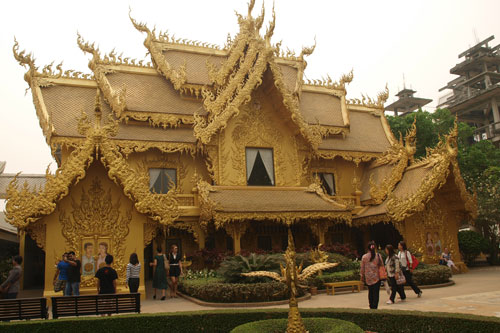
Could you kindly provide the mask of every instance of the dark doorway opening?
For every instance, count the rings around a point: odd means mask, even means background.
[[[45,265],[45,253],[42,249],[38,247],[35,241],[26,233],[25,240],[25,245],[23,263],[24,261],[23,278],[23,289],[44,289]]]

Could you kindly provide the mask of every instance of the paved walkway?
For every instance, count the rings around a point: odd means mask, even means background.
[[[500,317],[500,267],[490,267],[473,268],[467,274],[453,275],[455,285],[441,288],[424,289],[422,298],[417,298],[413,291],[407,290],[407,301],[390,305],[385,304],[388,298],[385,290],[381,289],[379,309],[411,310],[426,311],[449,312]],[[336,292],[335,296],[321,294],[314,296],[310,299],[299,303],[299,307],[306,308],[325,308],[329,307],[342,308],[357,308],[368,309],[367,289],[360,293],[342,292]],[[168,299],[164,301],[152,300],[150,295],[142,304],[142,313],[150,313],[222,309],[220,308],[201,306],[181,298]],[[272,308],[287,308],[289,305],[277,305]]]
[[[384,289],[381,289],[379,309],[411,310],[426,311],[449,312],[500,317],[500,266],[492,267],[473,268],[466,274],[455,275],[451,278],[455,281],[455,285],[446,287],[430,289],[424,289],[422,298],[417,298],[413,291],[407,290],[407,301],[390,305],[386,304],[388,297]],[[314,296],[310,299],[299,303],[299,307],[306,308],[355,308],[368,309],[367,289],[359,293],[341,292],[336,291],[335,296],[321,294]],[[141,313],[153,313],[223,309],[219,307],[210,307],[198,305],[182,298],[174,298],[163,301],[152,299],[152,295],[148,292],[147,299],[141,303]],[[30,290],[21,292],[21,297],[39,297],[40,291]],[[287,308],[289,305],[276,305],[271,308]],[[268,307],[252,307],[256,308],[270,308]]]

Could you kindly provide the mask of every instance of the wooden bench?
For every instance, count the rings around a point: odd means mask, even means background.
[[[328,283],[324,283],[324,284],[326,288],[326,293],[332,295],[336,294],[335,293],[335,287],[346,287],[351,286],[352,288],[352,292],[354,292],[356,288],[359,293],[361,291],[363,287],[363,283],[361,281],[357,281],[353,280],[354,281],[347,281]]]
[[[8,299],[0,300],[0,320],[3,321],[17,320],[32,319],[48,319],[47,298],[20,298],[18,299]]]
[[[140,293],[133,293],[129,294],[106,294],[94,295],[72,296],[66,296],[52,297],[52,315],[54,319],[61,317],[91,315],[97,315],[119,313],[129,313],[133,312],[140,313]]]

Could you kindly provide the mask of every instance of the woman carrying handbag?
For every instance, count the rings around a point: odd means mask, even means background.
[[[368,297],[370,309],[377,309],[379,301],[379,296],[381,281],[384,277],[383,274],[385,271],[382,259],[380,255],[375,252],[376,244],[372,241],[367,244],[368,252],[364,254],[361,261],[360,274],[361,281],[365,283],[368,287]],[[380,268],[383,268],[383,273],[380,272]]]
[[[404,284],[406,281],[401,269],[399,260],[395,253],[392,245],[388,244],[385,249],[387,256],[385,263],[388,279],[390,282],[391,288],[391,292],[390,299],[385,303],[390,304],[395,304],[395,299],[396,293],[400,294],[401,301],[405,301],[406,297],[404,289]]]

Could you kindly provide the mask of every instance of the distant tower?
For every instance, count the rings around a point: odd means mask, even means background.
[[[500,115],[499,111],[500,99],[500,45],[493,47],[488,47],[488,42],[494,39],[494,35],[490,37],[461,53],[458,58],[465,57],[465,60],[450,69],[450,73],[459,76],[439,90],[451,89],[453,93],[446,96],[442,102],[440,98],[440,107],[447,107],[451,113],[457,116],[459,121],[465,122],[476,127],[475,138],[477,141],[485,139],[491,140],[496,146],[500,146]]]
[[[404,89],[400,91],[395,95],[399,97],[399,99],[384,108],[387,111],[393,111],[395,116],[403,116],[412,112],[431,102],[431,99],[419,98],[413,96],[416,91],[404,87]]]

